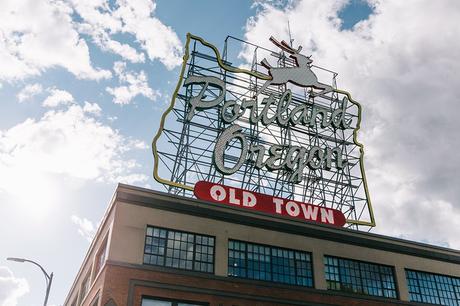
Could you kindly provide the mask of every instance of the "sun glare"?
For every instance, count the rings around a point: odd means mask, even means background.
[[[50,214],[51,208],[56,206],[59,198],[59,190],[56,180],[51,176],[47,174],[39,172],[31,171],[26,172],[25,169],[20,169],[16,168],[15,171],[11,171],[8,175],[2,175],[3,184],[5,188],[7,196],[10,198],[10,202],[17,206],[17,209],[21,209],[25,215],[29,215],[34,218],[42,218]]]

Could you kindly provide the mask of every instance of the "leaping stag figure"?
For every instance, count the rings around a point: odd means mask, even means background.
[[[289,46],[284,40],[280,43],[271,35],[270,41],[284,51],[290,54],[289,57],[294,59],[297,67],[272,67],[265,58],[261,61],[261,65],[267,69],[271,79],[267,80],[257,92],[255,97],[265,90],[270,85],[280,85],[289,82],[302,87],[311,87],[316,89],[320,89],[323,91],[312,94],[315,96],[327,93],[333,91],[333,87],[319,82],[311,67],[312,60],[309,58],[312,56],[306,56],[299,53],[302,49],[301,45],[296,50]]]

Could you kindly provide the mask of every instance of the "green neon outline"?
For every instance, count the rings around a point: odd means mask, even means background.
[[[215,53],[218,64],[223,69],[235,73],[243,73],[260,79],[267,80],[271,79],[270,76],[244,69],[237,68],[226,65],[221,58],[219,50],[213,45],[209,43],[202,38],[187,32],[185,48],[185,53],[183,57],[183,61],[179,79],[171,99],[171,103],[163,114],[160,121],[160,125],[158,130],[152,141],[152,151],[154,159],[153,176],[156,181],[163,184],[188,190],[193,191],[194,186],[189,186],[161,178],[158,173],[159,157],[157,147],[157,143],[164,129],[165,120],[169,113],[173,110],[177,96],[181,86],[190,51],[190,43],[192,39],[198,41],[203,45],[212,49]],[[376,225],[366,177],[364,167],[364,146],[357,139],[357,134],[360,128],[362,108],[361,104],[352,99],[350,92],[338,89],[334,89],[334,92],[340,93],[346,95],[351,103],[358,107],[358,120],[355,128],[353,131],[353,143],[358,146],[360,151],[360,157],[359,159],[360,169],[363,181],[363,185],[368,205],[368,210],[371,222],[347,219],[347,223],[351,224],[375,227]]]

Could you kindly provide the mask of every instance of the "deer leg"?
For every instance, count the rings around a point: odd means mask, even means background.
[[[321,83],[317,83],[317,85],[319,85],[323,88],[324,88],[323,90],[317,93],[314,93],[314,92],[311,94],[312,96],[313,97],[328,93],[333,91],[334,90],[333,87]]]
[[[261,93],[271,84],[271,80],[267,80],[262,87],[258,90],[254,96],[254,98],[255,98]]]

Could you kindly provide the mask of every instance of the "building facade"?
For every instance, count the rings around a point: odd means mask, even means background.
[[[310,223],[218,204],[120,184],[113,198],[65,301],[66,306],[80,306],[133,305],[137,306],[198,305],[233,306],[254,305],[416,305],[420,304],[460,305],[460,251],[357,231]]]

